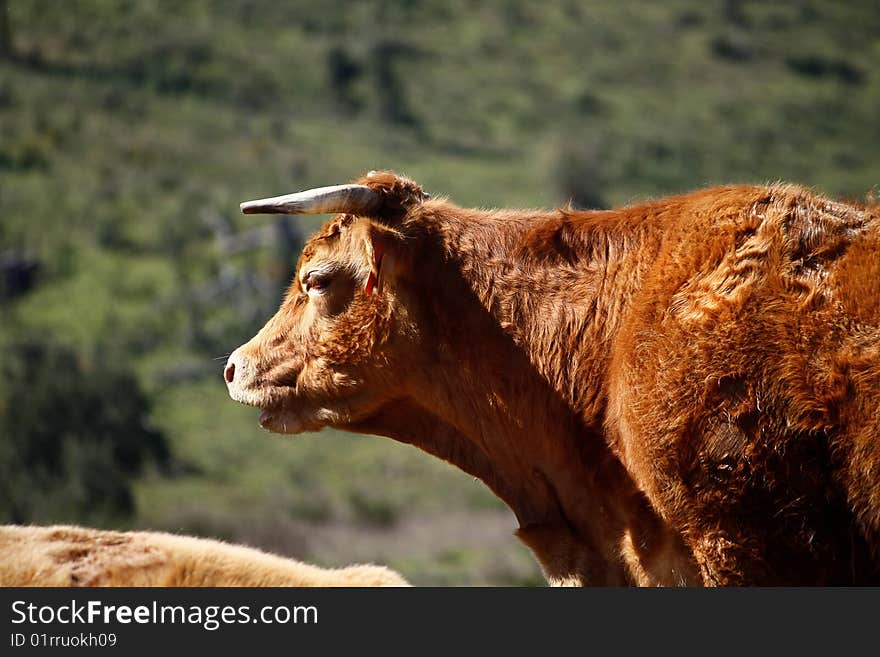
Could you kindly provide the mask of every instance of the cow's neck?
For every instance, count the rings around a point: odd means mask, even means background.
[[[633,295],[638,291],[643,273],[660,243],[650,224],[617,212],[570,213],[561,211],[525,213],[501,211],[487,212],[447,208],[431,221],[449,261],[455,265],[469,288],[496,323],[526,353],[532,366],[587,426],[602,426],[608,366],[613,342]]]
[[[433,216],[430,204],[420,221],[427,229],[428,248],[418,262],[429,289],[416,292],[427,309],[425,342],[438,345],[428,370],[413,378],[414,398],[420,400],[405,426],[397,427],[395,437],[414,443],[483,479],[515,512],[521,524],[519,535],[535,552],[552,582],[623,584],[638,579],[620,557],[635,525],[650,525],[648,534],[659,536],[655,517],[602,437],[602,428],[608,346],[634,282],[615,277],[628,250],[626,241],[640,239],[636,233],[626,236],[606,234],[595,228],[590,246],[567,244],[559,214],[509,215],[437,207]]]

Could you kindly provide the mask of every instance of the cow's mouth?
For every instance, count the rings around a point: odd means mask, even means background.
[[[246,388],[230,386],[229,392],[232,399],[242,404],[260,409],[258,421],[262,428],[273,433],[293,435],[308,432],[316,432],[327,426],[345,425],[350,423],[353,399],[339,395],[329,400],[323,395],[308,394],[297,390],[295,386],[275,385]]]
[[[303,408],[292,409],[285,406],[271,406],[273,407],[262,408],[258,420],[261,427],[271,432],[290,435],[317,431],[337,420],[340,414],[328,408],[309,409]]]
[[[232,399],[244,405],[260,409],[258,422],[261,427],[273,433],[288,434],[295,434],[319,429],[322,425],[317,422],[312,413],[300,404],[294,404],[290,398],[291,388],[284,386],[271,386],[260,388],[246,388],[235,386],[230,386],[229,393]]]
[[[280,407],[284,394],[284,390],[280,388],[246,388],[238,386],[230,386],[228,391],[231,398],[236,401],[244,405],[262,409],[270,409]]]

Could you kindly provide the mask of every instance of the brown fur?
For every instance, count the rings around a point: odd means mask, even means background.
[[[326,569],[273,555],[254,549],[213,540],[155,532],[123,532],[99,530],[73,526],[7,526],[0,526],[0,586],[66,587],[71,586],[134,587],[169,586],[173,587],[272,586],[307,587],[407,586],[406,581],[396,572],[382,566],[360,565],[339,569]]]
[[[386,195],[386,208],[369,217],[336,216],[304,249],[297,276],[332,262],[337,270],[326,290],[309,294],[295,281],[275,318],[229,359],[238,369],[229,391],[236,400],[264,408],[260,423],[272,431],[293,433],[327,426],[379,434],[413,444],[484,480],[515,512],[521,525],[518,536],[534,551],[552,584],[877,584],[880,514],[880,218],[870,209],[831,201],[803,188],[787,185],[720,187],[607,212],[469,210],[442,200],[424,200],[416,183],[382,171],[360,180]],[[364,280],[378,269],[384,288],[377,296],[363,294]]]

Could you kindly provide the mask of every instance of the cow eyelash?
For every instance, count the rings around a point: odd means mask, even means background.
[[[302,280],[302,286],[306,293],[313,289],[318,290],[323,290],[329,285],[331,278],[330,274],[326,272],[310,271]]]

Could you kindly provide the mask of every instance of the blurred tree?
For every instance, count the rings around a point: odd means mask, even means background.
[[[380,119],[386,123],[413,126],[418,124],[418,120],[412,111],[407,100],[405,86],[397,70],[398,62],[404,58],[412,58],[420,53],[418,49],[406,42],[394,39],[380,39],[372,46],[370,56],[377,94]]]
[[[32,257],[12,250],[0,252],[0,302],[22,295],[32,289],[35,284],[40,267],[39,261]]]
[[[14,50],[12,40],[12,30],[7,0],[0,0],[0,57],[11,59],[14,55]]]
[[[742,0],[722,0],[721,5],[721,11],[723,19],[729,23],[738,26],[743,27],[748,25],[748,19],[745,13]]]
[[[601,147],[594,141],[566,141],[561,146],[557,157],[556,172],[557,184],[564,200],[569,202],[573,207],[581,209],[602,209],[608,207],[603,195],[604,179],[601,166],[602,160]]]
[[[842,58],[829,57],[816,53],[805,54],[788,58],[786,63],[793,71],[807,77],[816,78],[833,78],[851,85],[861,84],[866,77],[865,71],[856,65]]]
[[[169,461],[169,451],[164,436],[148,425],[148,401],[132,373],[105,363],[83,364],[72,351],[58,345],[24,341],[5,346],[0,364],[0,521],[26,522],[85,521],[130,514],[135,509],[129,481],[148,460],[166,466]]]
[[[336,106],[342,112],[352,113],[361,108],[361,102],[352,89],[353,84],[360,78],[363,72],[362,67],[343,46],[334,46],[327,52],[326,61],[330,90]]]

